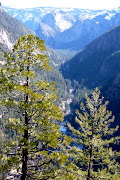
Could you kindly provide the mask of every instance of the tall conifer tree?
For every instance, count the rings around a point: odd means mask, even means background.
[[[100,98],[100,92],[97,87],[92,93],[91,98],[86,95],[86,107],[83,102],[82,104],[81,102],[81,111],[76,110],[77,115],[75,119],[79,126],[77,130],[73,128],[70,124],[71,123],[68,124],[70,128],[73,132],[76,138],[76,143],[84,146],[83,147],[82,149],[77,148],[77,150],[73,148],[75,150],[74,153],[74,157],[77,164],[81,169],[83,173],[81,176],[81,179],[92,180],[111,180],[120,179],[119,165],[117,162],[118,152],[114,151],[113,150],[111,145],[117,141],[118,137],[114,137],[113,135],[118,129],[118,127],[114,128],[111,128],[111,123],[115,122],[114,121],[114,117],[111,112],[107,110],[108,101],[105,102],[103,101],[104,97]]]
[[[5,55],[6,61],[4,67],[0,69],[1,75],[0,81],[1,85],[2,105],[9,108],[9,114],[12,110],[12,118],[10,113],[8,128],[10,136],[8,142],[4,146],[4,150],[1,149],[1,164],[0,169],[1,173],[10,171],[17,170],[16,174],[21,180],[32,179],[53,179],[62,177],[60,169],[64,168],[59,166],[67,160],[67,156],[61,151],[65,148],[60,144],[70,142],[66,137],[61,137],[62,133],[59,131],[59,127],[56,122],[62,120],[62,113],[60,109],[53,103],[56,98],[56,93],[54,87],[54,83],[49,84],[49,83],[45,81],[35,82],[35,72],[43,70],[50,70],[49,61],[44,53],[45,51],[44,41],[39,39],[37,36],[30,35],[26,35],[19,38],[17,42],[14,46],[13,53]]]

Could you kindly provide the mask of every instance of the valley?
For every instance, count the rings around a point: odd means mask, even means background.
[[[44,8],[18,9],[4,7],[5,11],[2,12],[4,18],[8,14],[4,14],[6,10],[13,18],[13,19],[6,23],[13,22],[15,18],[22,23],[26,25],[26,32],[35,34],[45,41],[48,58],[50,58],[53,71],[51,72],[36,75],[37,78],[47,80],[50,82],[54,80],[56,84],[55,86],[57,90],[57,105],[61,106],[64,113],[69,112],[70,105],[71,107],[73,112],[79,107],[80,102],[84,100],[85,93],[90,94],[95,87],[99,87],[106,99],[110,101],[110,110],[112,110],[116,117],[116,122],[120,123],[118,120],[119,116],[119,110],[118,106],[120,97],[119,94],[119,75],[120,68],[119,65],[119,51],[120,43],[119,45],[120,33],[120,8],[111,10],[95,10],[71,8]],[[8,37],[9,33],[1,29],[4,35],[1,40],[1,42],[6,48],[10,49],[17,38],[18,34],[13,40],[13,37]],[[71,99],[70,89],[71,87],[71,81],[73,85],[73,100],[71,100],[71,106],[70,104],[69,99]],[[27,29],[27,25],[31,30],[31,32]],[[107,95],[109,91],[110,91],[110,96]],[[23,34],[17,33],[21,36]],[[113,83],[117,81],[117,84]],[[114,106],[112,103],[114,100]]]
[[[56,86],[58,99],[57,100],[57,104],[60,105],[66,115],[66,113],[69,109],[70,103],[68,102],[71,97],[70,92],[71,81],[74,87],[73,91],[74,95],[73,100],[71,103],[71,106],[73,113],[77,107],[78,108],[81,101],[84,100],[85,93],[89,94],[95,87],[99,87],[103,93],[106,99],[110,101],[110,108],[116,116],[116,122],[119,117],[119,112],[118,103],[120,98],[119,93],[119,78],[119,47],[120,17],[120,8],[111,10],[95,10],[71,8],[45,8],[17,9],[5,7],[3,8],[12,16],[27,26],[38,36],[45,41],[46,46],[47,54],[51,61],[51,65],[53,66],[53,71],[47,74],[37,75],[39,78],[47,80],[50,82],[55,80]],[[106,97],[107,91],[110,91],[110,95]],[[7,42],[9,39],[3,40],[3,41]],[[7,43],[7,46],[10,46],[10,43]],[[114,100],[114,105],[115,106],[111,105]],[[114,94],[118,94],[117,98]],[[115,85],[114,81],[118,83]]]
[[[80,131],[80,126],[83,122],[78,123],[77,117],[79,116],[82,110],[85,114],[84,120],[91,118],[95,114],[88,116],[93,110],[89,109],[93,106],[92,101],[96,106],[99,104],[99,111],[101,116],[100,120],[110,116],[111,114],[115,115],[115,120],[112,119],[109,124],[111,129],[116,127],[115,134],[110,134],[109,127],[106,131],[109,135],[106,141],[113,136],[113,140],[116,136],[120,137],[120,8],[109,10],[96,10],[72,8],[60,8],[42,7],[23,9],[18,9],[7,7],[0,6],[0,67],[2,70],[1,76],[4,80],[1,80],[1,88],[7,93],[1,96],[0,97],[0,101],[3,103],[0,106],[0,125],[1,129],[0,133],[2,138],[2,147],[3,145],[4,138],[10,140],[14,139],[15,132],[6,128],[9,122],[9,116],[16,118],[21,112],[21,117],[20,121],[24,124],[23,119],[29,117],[25,114],[30,113],[30,121],[32,118],[32,107],[38,114],[34,117],[37,119],[30,124],[25,122],[26,127],[28,126],[31,133],[31,138],[33,135],[33,141],[30,146],[37,146],[38,150],[40,148],[45,152],[44,156],[48,158],[48,162],[42,159],[42,155],[36,155],[36,159],[32,161],[32,154],[29,163],[35,165],[40,160],[43,167],[41,171],[46,179],[43,169],[46,164],[52,161],[52,165],[47,169],[50,174],[53,169],[51,168],[55,165],[59,175],[59,172],[59,163],[59,158],[55,161],[50,160],[49,156],[53,150],[55,154],[62,152],[63,154],[56,155],[62,159],[64,153],[69,154],[68,151],[73,148],[71,151],[75,153],[67,160],[71,163],[74,158],[73,156],[78,156],[76,151],[80,152],[86,150],[86,145],[80,139],[78,143],[80,132],[82,137],[86,138],[86,132]],[[27,37],[28,34],[32,35],[27,40],[29,43],[29,39],[35,38],[40,37],[41,43],[45,44],[45,53],[41,45],[41,51],[40,62],[46,60],[45,64],[41,63],[43,67],[39,70],[36,58],[39,52],[39,50],[32,55],[33,46],[34,45],[28,46],[28,55],[23,49],[23,53],[24,61],[19,61],[14,70],[11,62],[14,61],[19,50],[7,59],[4,55],[12,52],[12,49],[17,48],[15,45],[19,37],[23,36]],[[20,79],[16,73],[18,69],[20,76],[23,87],[13,85],[14,87],[19,89],[21,99],[15,97],[18,102],[14,101],[4,100],[5,96],[9,95],[12,91],[13,76],[16,75],[15,80]],[[89,132],[93,132],[95,130],[88,130],[92,123],[92,120],[90,125],[88,121],[87,129],[83,123],[83,128],[88,132],[88,141],[91,142]],[[85,103],[85,101],[88,101],[86,107],[90,106],[87,113],[83,105],[82,109],[79,114],[78,111],[81,103]],[[21,125],[15,126],[13,125],[19,123],[19,119],[13,119],[13,123],[11,126],[17,131]],[[2,69],[3,68],[7,67],[7,62],[12,68],[7,69],[11,73],[13,69],[13,75],[9,76],[6,78],[8,72]],[[117,144],[113,146],[115,150],[120,151],[120,138],[117,139]],[[40,87],[41,93],[39,96],[35,87],[39,81],[41,82]],[[29,66],[27,60],[31,60],[33,55],[36,61],[36,67],[32,60]],[[26,136],[21,141],[23,146],[28,148],[26,144]],[[35,136],[40,131],[40,135],[36,137],[41,140],[41,144],[37,143]],[[69,167],[66,171],[70,172],[70,177],[74,174]],[[69,146],[67,135],[72,139],[71,143]],[[85,162],[79,166],[86,170]],[[97,97],[101,98],[97,105],[95,104]],[[41,117],[43,118],[40,123],[36,121]],[[50,131],[53,134],[49,136],[49,122],[50,124]],[[101,90],[101,96],[96,88],[97,87]],[[6,87],[5,79],[8,83],[8,90]],[[27,92],[24,88],[26,87],[31,89]],[[58,148],[57,144],[61,142],[63,143]],[[29,113],[27,109],[28,103],[30,107]],[[80,163],[78,159],[78,162],[75,161],[75,166]],[[75,169],[75,173],[77,172],[82,177],[80,172]],[[86,94],[93,100],[89,100],[85,94]],[[44,129],[42,131],[38,126],[38,124]],[[58,121],[63,117],[64,118],[62,122]],[[14,92],[13,90],[12,98],[14,99]],[[116,161],[120,161],[119,155]],[[104,116],[105,110],[108,115]],[[24,55],[25,52],[27,54],[25,59]],[[53,91],[51,96],[49,91]],[[19,135],[23,131],[20,129]],[[74,132],[79,133],[74,136]],[[19,105],[20,110],[16,109]],[[26,131],[23,127],[25,136]],[[53,125],[53,120],[55,120],[55,124]],[[31,99],[28,98],[30,93]],[[26,72],[24,72],[24,68],[26,68]],[[27,81],[30,77],[31,81]],[[95,92],[97,96],[93,96]],[[109,104],[105,102],[109,100]],[[44,140],[40,139],[44,136]],[[104,148],[108,148],[106,144]],[[93,170],[97,170],[95,166]],[[21,58],[18,53],[18,58]],[[30,58],[27,57],[30,53]],[[15,108],[15,113],[12,108]],[[97,140],[93,143],[98,143]],[[20,145],[17,151],[19,152]],[[44,97],[42,100],[39,98]],[[36,101],[38,104],[35,106]],[[102,110],[105,108],[104,113]],[[34,131],[31,131],[32,127]],[[34,170],[34,176],[36,171]],[[115,173],[111,171],[113,175]],[[13,107],[11,105],[13,102]],[[92,146],[90,145],[88,149]],[[19,172],[19,167],[17,167]],[[21,75],[22,70],[23,74]]]

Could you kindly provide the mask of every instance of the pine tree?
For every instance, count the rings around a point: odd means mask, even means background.
[[[0,69],[1,75],[0,79],[1,87],[1,91],[2,105],[9,109],[9,116],[8,127],[9,131],[7,135],[6,142],[4,142],[4,149],[1,148],[0,154],[1,158],[0,172],[4,173],[4,175],[11,171],[16,170],[16,174],[21,180],[32,179],[60,179],[64,173],[67,177],[65,170],[62,174],[62,169],[66,168],[62,165],[67,161],[68,157],[63,151],[65,145],[71,141],[66,136],[62,136],[62,134],[59,130],[58,121],[62,121],[62,111],[54,103],[56,97],[56,93],[54,87],[54,83],[49,84],[49,83],[45,81],[35,82],[35,74],[39,71],[45,70],[47,71],[51,69],[49,65],[49,61],[45,54],[45,50],[44,41],[39,39],[37,36],[30,35],[26,35],[19,38],[17,42],[14,46],[13,53],[5,54],[6,62],[4,66]]]
[[[91,98],[86,95],[86,108],[84,104],[85,103],[81,103],[81,111],[76,110],[77,115],[75,119],[79,126],[77,130],[73,128],[70,124],[71,123],[68,124],[70,128],[73,132],[76,138],[76,143],[79,145],[83,145],[82,149],[77,148],[73,148],[74,150],[74,157],[77,165],[81,168],[83,173],[81,177],[81,179],[92,180],[90,179],[96,180],[100,180],[102,179],[107,180],[111,180],[120,179],[120,176],[119,165],[117,162],[118,152],[112,150],[112,144],[116,142],[118,138],[119,137],[114,137],[114,133],[118,130],[118,126],[115,128],[111,128],[111,123],[115,122],[114,121],[114,116],[112,116],[112,112],[108,111],[107,109],[108,101],[104,102],[104,97],[100,98],[100,92],[97,87],[92,93]]]

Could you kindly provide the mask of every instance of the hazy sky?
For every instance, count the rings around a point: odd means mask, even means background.
[[[23,8],[40,7],[70,7],[86,9],[111,9],[115,8],[120,7],[120,0],[1,0],[2,5],[8,6],[16,8]]]

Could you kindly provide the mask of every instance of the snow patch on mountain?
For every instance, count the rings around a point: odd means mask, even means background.
[[[40,21],[40,17],[38,16],[37,18],[36,16],[34,20],[37,24],[38,23],[42,22]]]
[[[14,12],[13,16],[15,19],[18,15],[18,13],[16,12]]]
[[[78,16],[79,20],[83,22],[84,21],[88,19],[91,20],[100,15],[103,15],[108,12],[105,10],[101,11],[103,12],[99,11],[101,12],[97,11],[99,12],[94,12],[94,13],[91,11],[87,10],[85,11],[81,11],[80,15]]]
[[[48,37],[51,36],[53,37],[55,35],[55,31],[49,26],[47,24],[41,23],[40,22],[41,28],[42,30],[44,35]]]
[[[50,8],[42,8],[44,9],[40,8],[39,10],[40,12],[40,16],[43,17],[51,12],[52,9]],[[53,10],[54,10],[54,9],[53,8]]]
[[[25,16],[22,22],[24,23],[32,18],[33,18],[33,14],[31,13],[25,13]]]
[[[105,18],[105,19],[110,20],[115,16],[115,13],[108,13],[108,14]]]
[[[61,32],[62,32],[72,27],[73,24],[70,22],[64,19],[64,15],[60,14],[61,13],[57,13],[55,17],[56,25],[57,26],[58,26]]]
[[[0,29],[0,43],[1,43],[7,46],[9,50],[10,48],[10,51],[13,47],[13,45],[10,41],[6,32],[2,29]]]
[[[83,14],[85,13],[79,15],[79,20],[83,22],[84,21],[87,19],[91,19],[90,20],[94,18],[96,15],[86,14],[87,13]]]

